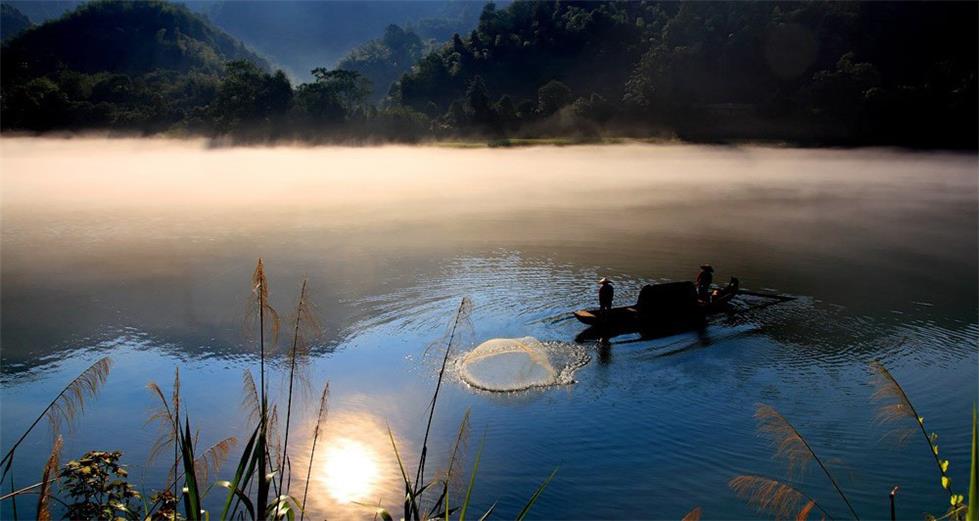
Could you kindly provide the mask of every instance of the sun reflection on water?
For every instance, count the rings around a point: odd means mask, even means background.
[[[398,505],[403,490],[398,463],[395,458],[385,421],[374,413],[363,409],[361,404],[348,410],[343,403],[337,403],[338,410],[322,426],[316,447],[308,493],[307,518],[318,519],[327,517],[333,521],[359,520],[373,515],[377,506],[392,508]],[[296,447],[296,454],[310,454],[312,447],[312,436],[300,440]],[[305,472],[299,478],[299,489],[305,489]],[[304,470],[309,463],[307,459],[298,463]],[[298,431],[312,433],[313,427]],[[397,443],[398,433],[392,433]],[[379,409],[372,404],[371,409]]]
[[[379,478],[379,465],[374,451],[361,442],[347,438],[338,438],[325,452],[322,480],[327,491],[338,503],[347,503],[363,501],[373,497]]]

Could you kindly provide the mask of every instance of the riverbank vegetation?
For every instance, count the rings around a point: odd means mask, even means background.
[[[960,41],[961,34],[971,34],[975,5],[959,3],[746,3],[600,2],[578,3],[515,2],[500,10],[487,3],[474,30],[437,45],[425,44],[413,31],[391,26],[382,37],[359,48],[336,68],[315,68],[312,81],[298,84],[184,6],[155,2],[111,2],[88,3],[62,18],[28,30],[3,46],[3,131],[107,130],[121,133],[223,136],[247,142],[286,140],[319,142],[467,140],[476,141],[552,138],[595,141],[608,137],[677,139],[706,142],[777,141],[808,145],[888,145],[974,148],[976,144],[977,77],[975,48]]]
[[[877,418],[880,423],[903,423],[890,434],[900,443],[920,433],[927,444],[935,462],[939,476],[936,482],[949,497],[949,503],[942,515],[924,514],[927,520],[975,521],[978,517],[978,497],[977,414],[975,406],[973,413],[970,482],[967,489],[968,496],[956,493],[948,473],[951,461],[940,458],[939,437],[936,433],[927,433],[924,419],[917,411],[903,388],[883,364],[873,361],[870,366],[875,390],[871,400],[879,404]],[[801,476],[808,465],[814,462],[852,518],[859,521],[860,516],[832,472],[828,463],[822,459],[800,431],[786,418],[774,408],[765,404],[758,404],[756,410],[759,432],[769,438],[776,450],[774,458],[786,460],[789,478]],[[810,495],[789,483],[779,479],[756,475],[741,475],[730,479],[729,486],[735,493],[763,512],[773,515],[776,519],[787,518],[805,519],[818,512],[823,519],[833,519],[829,512]],[[891,520],[896,519],[896,494],[900,488],[897,484],[888,494]],[[873,518],[885,518],[882,514],[876,513]]]

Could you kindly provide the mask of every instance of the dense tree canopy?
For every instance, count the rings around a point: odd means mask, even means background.
[[[416,63],[425,49],[425,45],[420,37],[411,30],[406,30],[396,25],[389,25],[386,29],[383,37],[359,46],[338,64],[338,69],[358,72],[371,82],[373,94],[370,99],[375,102],[381,101],[388,92],[390,86]]]
[[[502,10],[485,6],[478,28],[466,37],[459,36],[424,58],[397,84],[397,98],[406,106],[455,123],[467,109],[467,90],[477,77],[489,96],[507,95],[526,108],[538,98],[533,117],[554,119],[549,125],[532,127],[538,132],[566,132],[570,118],[581,120],[571,126],[592,129],[597,122],[628,132],[664,132],[694,139],[768,138],[845,143],[953,144],[975,146],[974,114],[977,100],[976,48],[963,36],[975,34],[976,4],[957,3],[713,2],[517,2]]]
[[[414,26],[414,32],[424,39],[434,38],[443,41],[457,31],[468,30],[475,25],[480,7],[478,2],[447,0],[344,0],[322,1],[296,0],[186,0],[187,4],[203,13],[221,28],[249,44],[289,72],[292,77],[306,81],[312,68],[321,67],[331,68],[354,49],[380,34],[389,25]]]
[[[482,8],[476,29],[436,45],[411,29],[389,25],[381,36],[358,47],[335,69],[314,67],[311,81],[293,86],[283,72],[269,73],[265,64],[241,44],[182,6],[157,2],[112,1],[86,5],[63,18],[26,31],[3,47],[3,128],[41,130],[87,128],[127,129],[154,132],[171,129],[264,138],[339,139],[416,139],[445,137],[628,136],[642,137],[675,136],[696,141],[777,140],[805,144],[889,144],[934,147],[976,147],[977,52],[971,41],[976,3],[833,2],[516,2],[500,9],[489,3]]]

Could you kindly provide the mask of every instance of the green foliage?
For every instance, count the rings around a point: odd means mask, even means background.
[[[331,2],[303,1],[280,2],[276,1],[245,2],[227,1],[198,3],[209,19],[227,31],[251,45],[289,72],[292,77],[305,81],[312,68],[348,59],[366,42],[381,35],[388,24],[400,24],[406,32],[412,31],[422,40],[434,39],[441,42],[451,37],[454,32],[471,29],[476,23],[482,6],[480,2],[461,2],[453,0],[429,0],[425,1],[384,1],[380,2],[340,1]],[[380,98],[387,90],[387,85],[382,85],[366,70],[341,66],[344,70],[354,70],[366,75],[375,83],[375,92]],[[409,62],[396,76],[411,67]],[[288,37],[278,28],[288,28]]]
[[[90,451],[77,460],[69,461],[61,471],[63,493],[70,499],[65,515],[66,519],[113,520],[118,518],[131,519],[140,518],[134,509],[134,501],[139,499],[140,495],[126,480],[128,474],[125,468],[118,463],[122,452]]]
[[[396,25],[388,25],[382,38],[370,41],[356,48],[345,58],[339,62],[337,69],[357,72],[370,82],[372,86],[371,102],[380,102],[396,80],[421,58],[425,45],[419,36],[413,31],[404,29]]]
[[[568,86],[561,82],[556,80],[552,80],[538,89],[538,112],[543,116],[550,116],[568,104],[572,101],[572,91]]]
[[[806,144],[890,144],[920,146],[975,147],[976,128],[970,116],[977,108],[977,54],[955,36],[972,32],[972,6],[966,3],[822,2],[779,3],[615,2],[515,2],[500,10],[491,4],[481,8],[477,27],[466,36],[444,33],[448,25],[388,26],[381,37],[357,47],[333,70],[314,68],[312,81],[292,87],[283,72],[269,73],[263,61],[207,21],[177,4],[123,1],[89,3],[58,20],[27,31],[4,46],[1,79],[2,128],[34,131],[100,129],[154,133],[174,130],[249,139],[393,139],[409,141],[450,136],[599,139],[603,136],[674,137],[696,141],[774,139]],[[313,40],[325,37],[321,13],[345,9],[331,4],[294,5],[276,12],[257,2],[214,11],[235,27],[249,20],[266,32],[271,20]],[[424,39],[431,35],[449,40],[440,46]],[[268,43],[268,38],[243,29],[241,33]],[[480,5],[464,3],[460,12],[474,11]],[[476,19],[474,12],[453,19]],[[397,130],[385,125],[396,117]]]
[[[225,75],[213,99],[208,106],[210,122],[216,130],[223,132],[243,131],[253,126],[275,122],[286,114],[292,103],[293,92],[289,81],[281,71],[271,74],[266,73],[248,61],[241,60],[227,63]]]
[[[176,497],[169,490],[155,493],[151,498],[152,503],[158,506],[154,509],[148,517],[150,521],[182,521],[186,518],[178,512],[178,502]]]

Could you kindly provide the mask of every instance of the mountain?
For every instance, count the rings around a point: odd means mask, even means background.
[[[2,4],[8,5],[15,8],[29,18],[33,23],[40,24],[50,20],[56,19],[75,9],[83,3],[83,0],[3,0]]]
[[[183,6],[154,0],[97,2],[88,3],[61,17],[31,29],[3,45],[0,78],[2,93],[3,127],[42,130],[57,128],[89,128],[93,127],[134,128],[150,131],[166,128],[191,116],[209,101],[217,90],[227,62],[241,60],[267,70],[269,65],[239,42]]]
[[[321,67],[332,68],[357,46],[381,36],[388,25],[412,26],[422,38],[447,39],[453,31],[468,30],[474,26],[482,4],[463,0],[347,0],[325,1],[283,0],[226,1],[210,0],[186,0],[186,4],[193,9],[204,14],[215,24],[246,43],[287,71],[294,78],[308,80],[312,68]]]
[[[15,37],[25,30],[32,26],[31,20],[20,11],[13,6],[3,2],[0,6],[0,39],[5,42]]]
[[[283,72],[272,73],[259,57],[186,6],[159,2],[110,1],[93,3],[21,34],[3,46],[0,76],[3,130],[109,129],[151,133],[169,131],[224,135],[250,140],[300,139],[312,141],[551,137],[595,139],[602,137],[673,138],[702,142],[775,141],[806,145],[885,145],[974,148],[977,142],[977,50],[968,41],[978,4],[954,2],[799,2],[521,1],[499,8],[493,4],[481,5],[475,30],[457,32],[442,44],[423,35],[438,23],[383,27],[342,59],[341,68],[315,67],[310,80],[294,86]],[[267,14],[260,36],[267,42],[323,55],[323,48],[387,19],[429,12],[435,6],[382,2],[284,3],[281,13],[264,3],[240,3],[239,22]],[[193,3],[194,9],[221,12],[233,6],[220,0]],[[331,12],[345,17],[323,20],[313,16]]]
[[[64,67],[82,73],[106,72],[136,74],[158,70],[219,72],[227,60],[246,59],[267,68],[268,64],[239,42],[182,6],[153,0],[141,1],[118,1],[89,3],[62,17],[44,24],[4,45],[4,72],[12,71],[16,74],[43,75]]]

